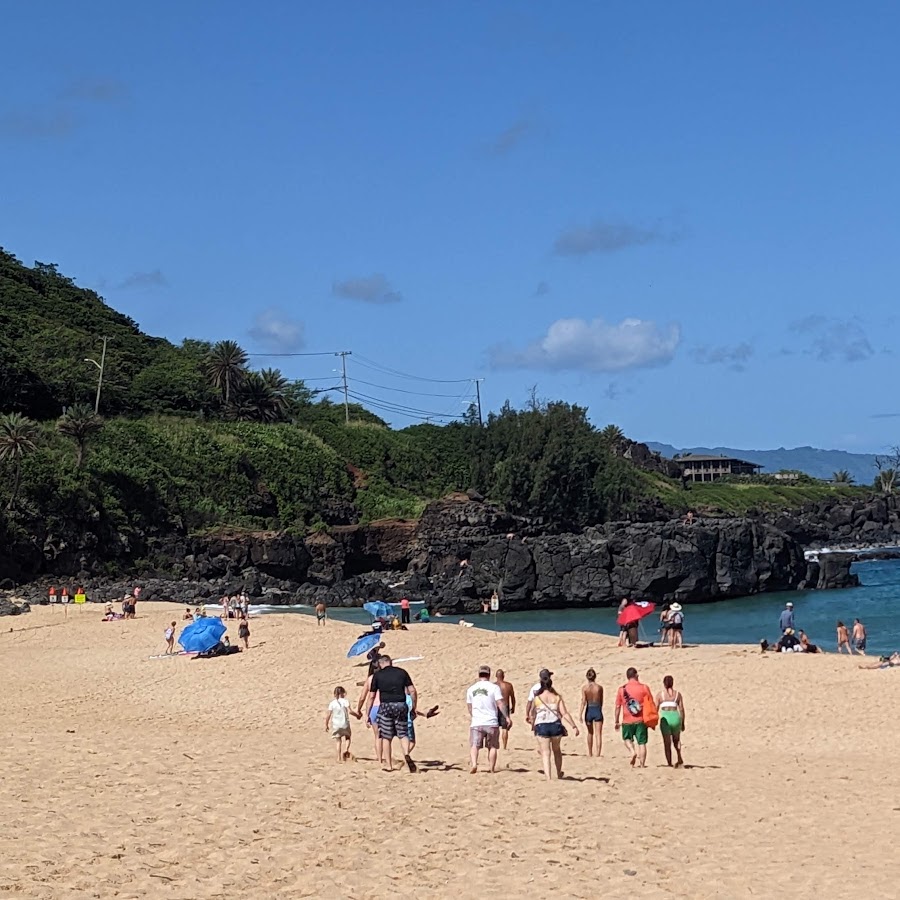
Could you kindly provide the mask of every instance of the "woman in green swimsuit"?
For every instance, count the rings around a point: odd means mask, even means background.
[[[681,735],[685,728],[685,712],[682,694],[674,688],[674,678],[670,675],[666,675],[663,681],[663,689],[657,696],[656,701],[659,712],[659,728],[664,741],[664,750],[668,765],[672,767],[672,752],[673,746],[677,755],[675,767],[683,767],[683,760],[681,750]]]

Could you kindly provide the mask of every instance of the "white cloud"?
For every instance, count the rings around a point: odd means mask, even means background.
[[[665,365],[672,360],[680,342],[680,326],[676,323],[661,325],[651,321],[628,317],[615,325],[598,318],[591,321],[574,318],[557,320],[551,324],[545,335],[519,350],[501,347],[494,348],[491,354],[494,366],[501,367],[539,369],[555,371],[572,370],[602,373]]]
[[[276,307],[271,307],[258,313],[251,328],[248,332],[250,336],[269,352],[278,353],[290,353],[298,351],[304,346],[305,340],[304,327],[303,323],[291,317],[284,311]]]

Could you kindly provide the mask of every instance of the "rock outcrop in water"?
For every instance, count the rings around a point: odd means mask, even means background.
[[[150,568],[131,580],[105,580],[85,571],[80,574],[93,600],[117,599],[137,582],[143,585],[142,597],[190,603],[244,590],[255,600],[277,604],[323,600],[333,605],[356,606],[370,599],[390,600],[405,595],[429,601],[435,609],[462,613],[480,611],[482,601],[498,590],[506,610],[616,605],[622,596],[688,603],[808,587],[842,587],[853,583],[849,557],[825,557],[818,563],[806,563],[800,543],[775,525],[749,519],[712,520],[686,525],[679,522],[611,523],[578,533],[546,534],[537,523],[515,518],[493,504],[460,493],[429,505],[418,522],[386,521],[364,526],[339,527],[303,538],[281,533],[231,533],[157,541],[150,547]],[[44,600],[46,583],[29,588],[28,599]]]

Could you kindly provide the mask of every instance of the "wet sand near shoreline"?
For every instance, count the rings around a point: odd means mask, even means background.
[[[419,773],[383,773],[374,762],[371,733],[353,719],[354,763],[338,764],[323,718],[335,684],[343,684],[354,703],[366,670],[344,657],[360,627],[333,621],[321,629],[310,616],[272,615],[251,619],[251,651],[215,660],[148,659],[164,651],[163,628],[183,611],[177,604],[140,603],[137,620],[102,623],[102,609],[37,609],[25,616],[0,619],[0,717],[5,757],[0,786],[0,895],[19,898],[446,897],[808,897],[895,896],[900,870],[893,832],[900,813],[900,778],[895,765],[900,727],[892,712],[900,706],[900,670],[859,671],[857,657],[760,654],[758,648],[619,649],[608,637],[578,633],[500,633],[435,624],[386,635],[390,655],[426,657],[404,664],[419,688],[421,708],[440,703],[440,716],[417,724]],[[585,670],[592,665],[606,691],[603,758],[587,758],[583,736],[564,740],[564,780],[545,783],[523,717],[526,693],[543,665],[553,669],[555,685],[576,713]],[[630,770],[625,749],[612,727],[614,692],[631,664],[656,693],[665,674],[673,674],[687,705],[684,771],[665,768],[660,735],[651,733],[647,770]],[[468,774],[466,689],[482,662],[504,668],[519,697],[520,707],[498,774]]]

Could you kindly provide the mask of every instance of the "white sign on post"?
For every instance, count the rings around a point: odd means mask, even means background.
[[[499,611],[500,605],[499,597],[493,596],[490,601],[490,607],[491,611],[495,613]]]

